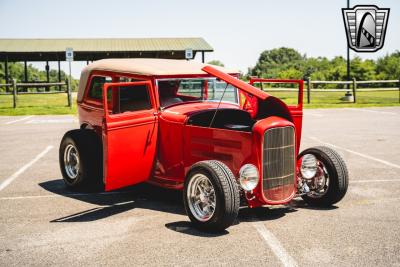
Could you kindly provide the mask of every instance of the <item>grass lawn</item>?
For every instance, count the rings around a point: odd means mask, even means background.
[[[399,91],[368,92],[357,92],[356,97],[357,103],[351,103],[341,100],[345,93],[346,92],[311,92],[311,99],[310,104],[307,104],[307,98],[306,91],[304,91],[303,101],[304,105],[304,108],[329,108],[352,107],[371,107],[394,106],[400,106],[399,99]],[[272,95],[278,97],[286,103],[291,104],[297,103],[297,92],[268,92]]]
[[[50,94],[46,95],[17,95],[17,108],[13,108],[13,95],[0,95],[0,115],[37,115],[60,114],[76,114],[76,100],[77,99],[73,98],[73,107],[71,108],[67,106],[67,94]]]
[[[18,95],[17,102],[17,109],[12,108],[13,102],[12,95],[0,95],[0,115],[37,115],[60,114],[76,114],[76,99],[73,97],[73,107],[69,108],[67,105],[67,94],[53,94],[49,95]],[[341,99],[345,92],[311,92],[311,104],[306,104],[307,102],[306,92],[304,92],[304,108],[329,108],[352,107],[370,107],[393,106],[400,106],[399,99],[399,91],[387,91],[383,92],[357,92],[357,104],[342,101]],[[297,92],[272,92],[271,94],[280,98],[288,104],[297,103]]]

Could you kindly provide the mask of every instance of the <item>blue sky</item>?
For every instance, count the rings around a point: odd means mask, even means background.
[[[164,1],[115,0],[111,1],[99,0],[71,0],[67,1],[45,0],[0,0],[0,15],[2,22],[0,38],[52,38],[141,37],[202,37],[214,47],[215,52],[207,54],[206,60],[219,59],[227,66],[245,71],[256,63],[259,55],[263,50],[284,46],[293,48],[309,56],[324,56],[331,58],[337,55],[346,56],[346,40],[341,11],[341,7],[346,7],[346,0],[287,0],[209,1],[172,0]],[[375,58],[400,49],[400,0],[362,1],[350,0],[350,7],[359,4],[374,4],[380,7],[391,8],[389,21],[384,48],[376,53],[359,53],[351,52],[351,56],[359,55],[363,58]],[[77,77],[84,63],[74,63],[73,74]],[[43,68],[44,64],[34,64]],[[66,70],[66,63],[62,66]]]

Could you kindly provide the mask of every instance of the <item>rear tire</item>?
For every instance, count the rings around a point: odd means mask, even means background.
[[[213,232],[223,231],[234,223],[238,215],[240,200],[239,190],[234,176],[228,167],[220,161],[209,160],[211,161],[202,161],[193,165],[188,173],[185,183],[184,192],[184,204],[186,212],[194,226],[199,229],[204,231]],[[196,194],[203,189],[196,190],[199,188],[204,188],[204,184],[207,192]]]
[[[317,147],[309,148],[300,153],[299,158],[306,154],[311,154],[315,156],[325,167],[329,178],[329,184],[326,193],[321,196],[314,196],[310,194],[304,195],[302,197],[304,201],[313,206],[317,206],[328,207],[340,201],[345,195],[347,191],[348,187],[349,180],[347,167],[342,157],[334,150],[328,147],[322,146]]]
[[[85,129],[77,129],[69,131],[63,136],[59,149],[59,164],[63,179],[67,187],[73,190],[84,190],[95,191],[102,190],[104,186],[102,181],[103,173],[102,145],[100,139],[94,131]]]

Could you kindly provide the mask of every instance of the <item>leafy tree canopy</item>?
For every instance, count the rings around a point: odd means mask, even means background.
[[[309,77],[313,80],[331,80],[335,81],[347,79],[347,74],[346,59],[340,56],[329,59],[325,57],[308,57],[291,48],[282,47],[262,52],[255,66],[249,69],[247,76],[256,76],[264,78],[302,79]],[[400,50],[376,60],[372,60],[368,59],[364,60],[358,57],[354,57],[351,61],[350,78],[355,78],[358,80],[400,79]]]
[[[212,65],[224,67],[224,65],[221,61],[217,60],[213,60],[208,62],[207,63]]]

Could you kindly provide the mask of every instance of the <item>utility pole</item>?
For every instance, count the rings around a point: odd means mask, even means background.
[[[350,81],[350,50],[348,42],[347,45],[347,81]],[[350,0],[347,0],[347,8],[349,8],[350,4]]]
[[[350,81],[350,48],[348,42],[347,45],[347,81]],[[344,100],[347,101],[352,102],[353,100],[353,96],[350,92],[350,84],[347,84],[346,87],[347,87],[347,91],[344,97]],[[350,8],[350,0],[347,0],[347,8]]]

